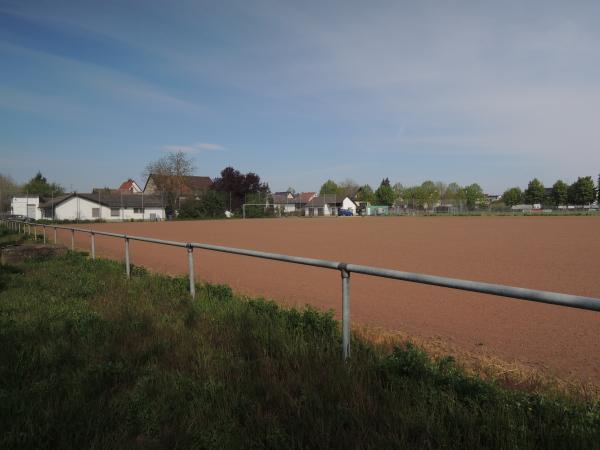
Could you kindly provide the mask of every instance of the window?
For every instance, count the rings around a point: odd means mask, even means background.
[[[144,209],[142,208],[134,208],[134,213],[137,214],[142,214],[144,211]]]
[[[111,208],[111,217],[118,217],[120,214],[120,208]]]
[[[100,216],[100,208],[92,208],[92,218],[99,218]]]

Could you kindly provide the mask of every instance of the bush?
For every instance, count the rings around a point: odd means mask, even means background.
[[[217,218],[224,217],[224,213],[226,208],[224,196],[220,193],[210,190],[209,190],[199,199],[189,199],[182,202],[179,211],[178,217],[183,219],[200,218]]]

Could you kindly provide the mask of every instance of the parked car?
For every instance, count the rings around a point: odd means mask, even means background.
[[[339,211],[339,215],[342,216],[352,216],[354,215],[352,210],[348,209],[340,209]]]

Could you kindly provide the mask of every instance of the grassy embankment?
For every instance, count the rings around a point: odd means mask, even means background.
[[[131,281],[125,280],[121,264],[105,260],[94,261],[73,252],[66,257],[47,261],[30,261],[21,266],[0,269],[0,448],[377,448],[597,448],[600,444],[600,405],[554,394],[539,394],[505,389],[495,384],[465,375],[449,358],[432,361],[423,351],[406,343],[390,353],[355,336],[352,357],[348,364],[340,361],[340,332],[332,316],[309,309],[301,311],[283,309],[268,301],[236,297],[227,286],[199,285],[196,301],[189,298],[186,279],[147,274],[142,268],[134,268]]]

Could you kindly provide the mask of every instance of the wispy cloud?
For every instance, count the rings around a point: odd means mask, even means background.
[[[47,52],[24,47],[13,44],[0,42],[0,55],[5,54],[42,66],[48,78],[54,77],[64,82],[69,82],[92,94],[108,95],[114,99],[131,101],[134,106],[149,106],[157,110],[164,108],[191,113],[207,113],[207,108],[171,94],[164,89],[146,81],[114,69]],[[34,112],[37,108],[36,103],[36,97],[41,109],[48,103],[48,96],[30,92],[26,103],[29,110]],[[78,97],[63,91],[62,96],[63,102],[71,101],[72,104],[80,103],[82,108],[88,107],[87,102],[82,102]],[[4,98],[3,107],[9,107],[12,102],[14,109],[22,110],[23,106],[16,96],[12,96],[15,101]]]
[[[197,143],[190,145],[167,145],[162,147],[161,150],[165,152],[181,152],[189,154],[196,154],[204,152],[222,151],[227,148],[219,144],[211,143]]]

